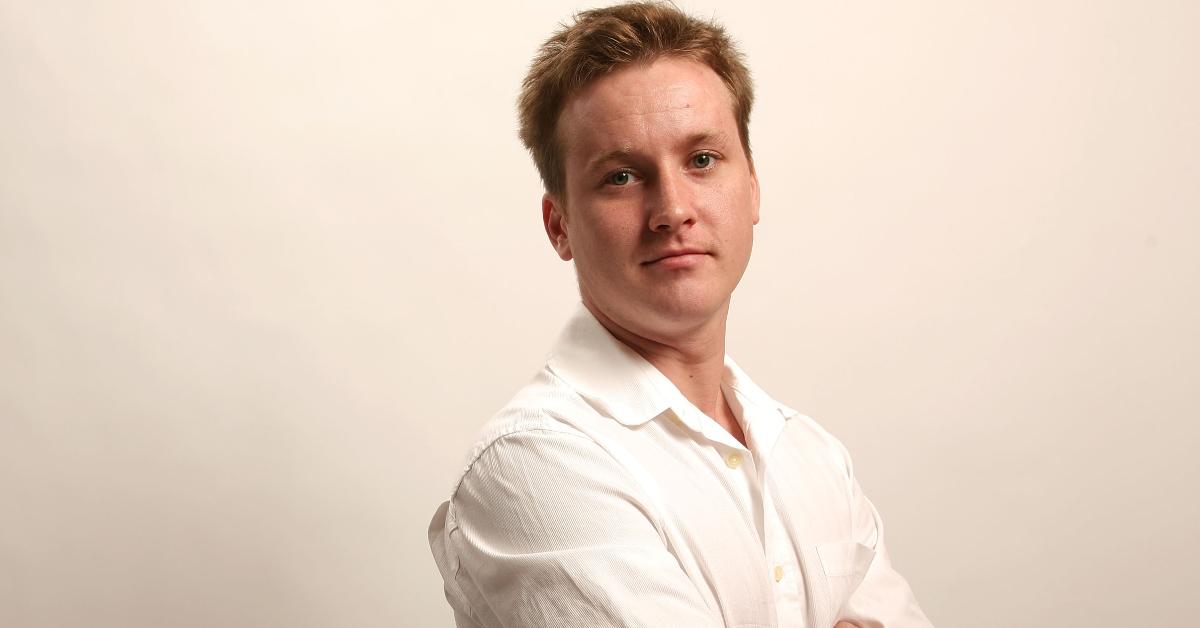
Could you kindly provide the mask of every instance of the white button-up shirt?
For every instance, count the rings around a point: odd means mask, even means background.
[[[748,448],[691,403],[662,373],[606,331],[581,305],[538,376],[484,427],[449,500],[439,507],[428,530],[430,542],[458,627],[609,626],[636,627],[831,627],[840,619],[865,627],[930,627],[905,580],[893,569],[886,550],[879,514],[859,489],[845,448],[812,420],[771,399],[726,357],[722,391],[746,434]]]

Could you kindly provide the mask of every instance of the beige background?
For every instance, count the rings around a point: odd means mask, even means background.
[[[537,176],[515,138],[512,102],[527,59],[573,5],[554,3],[250,2],[0,2],[0,625],[7,627],[450,627],[451,619],[424,536],[429,517],[447,492],[475,429],[533,373],[575,300],[570,266],[558,262],[539,228]],[[849,445],[864,485],[884,515],[894,557],[936,623],[945,627],[1192,625],[1197,614],[1200,338],[1200,3],[1012,0],[1001,2],[686,3],[695,13],[718,16],[745,45],[761,98],[751,127],[765,196],[754,261],[735,299],[730,350],[768,391],[819,420]]]

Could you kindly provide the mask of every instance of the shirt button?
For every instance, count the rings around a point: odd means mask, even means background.
[[[776,565],[774,569],[774,578],[776,582],[780,582],[783,578],[784,574],[784,569],[782,565]]]
[[[725,462],[728,467],[732,469],[737,469],[741,465],[742,461],[742,456],[737,453],[732,453],[726,457]]]

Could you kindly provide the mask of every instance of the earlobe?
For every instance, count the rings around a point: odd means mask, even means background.
[[[752,208],[752,224],[757,225],[760,217],[759,211],[760,203],[760,194],[759,185],[756,172],[751,168],[751,182]]]
[[[561,259],[565,261],[571,260],[573,256],[571,252],[567,229],[566,218],[561,205],[548,191],[542,198],[542,212],[545,231],[553,247]]]

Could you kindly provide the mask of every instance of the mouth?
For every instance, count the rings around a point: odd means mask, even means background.
[[[708,253],[699,249],[681,249],[679,250],[667,251],[650,260],[642,263],[646,266],[655,266],[686,267],[700,262],[703,258],[708,257]]]

